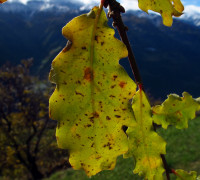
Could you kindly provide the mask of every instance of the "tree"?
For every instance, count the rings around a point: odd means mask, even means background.
[[[178,129],[183,129],[188,127],[188,120],[194,119],[196,111],[200,111],[200,103],[199,99],[193,99],[191,95],[186,92],[183,93],[183,97],[172,94],[160,105],[151,107],[143,85],[141,77],[126,33],[127,29],[122,21],[121,14],[125,12],[124,8],[115,0],[101,0],[100,7],[95,7],[88,13],[75,18],[64,27],[62,32],[68,41],[67,45],[52,62],[52,69],[50,73],[50,80],[57,85],[50,99],[50,117],[59,121],[56,132],[58,146],[64,149],[68,149],[70,155],[69,160],[74,169],[83,169],[89,177],[94,175],[103,170],[112,170],[115,166],[117,157],[122,154],[127,158],[134,158],[136,162],[133,172],[149,180],[159,180],[164,179],[163,173],[165,172],[168,180],[170,179],[170,172],[183,179],[188,175],[192,179],[196,179],[197,175],[196,172],[187,173],[181,170],[175,170],[168,166],[165,158],[166,150],[166,142],[156,131],[157,125],[161,125],[165,130],[169,125],[173,125]],[[150,9],[160,13],[163,18],[163,23],[169,27],[172,23],[172,16],[181,16],[183,7],[180,1],[160,0],[145,0],[139,1],[139,5],[145,12]],[[128,56],[129,60],[135,79],[136,84],[125,74],[123,69],[118,65],[118,59]],[[114,38],[114,30],[108,27],[106,15],[102,7],[106,7],[109,5],[108,17],[113,19],[113,25],[118,30],[122,42]],[[129,127],[124,132],[124,126]],[[131,105],[129,102],[131,98]]]
[[[178,129],[183,129],[188,127],[188,120],[194,119],[196,111],[200,110],[200,98],[194,99],[185,91],[182,97],[172,94],[160,105],[151,107],[142,82],[126,33],[127,28],[124,25],[120,14],[125,12],[124,8],[114,0],[101,0],[100,7],[94,7],[90,13],[80,16],[74,19],[63,28],[63,34],[69,40],[66,47],[62,51],[55,59],[52,64],[52,68],[49,79],[57,85],[55,90],[50,99],[50,116],[54,119],[58,119],[58,124],[56,134],[59,147],[64,148],[69,150],[70,158],[70,162],[75,169],[84,169],[88,176],[92,176],[103,170],[110,170],[114,168],[117,156],[122,154],[126,157],[134,157],[136,161],[134,172],[150,180],[164,179],[163,175],[164,171],[168,180],[170,179],[170,173],[176,174],[177,179],[197,179],[197,172],[188,173],[182,170],[175,170],[168,166],[164,155],[166,152],[166,142],[156,132],[156,128],[155,124],[160,125],[166,130],[169,125],[173,125]],[[163,23],[170,27],[172,23],[172,16],[180,16],[183,10],[183,6],[180,0],[145,0],[139,2],[139,7],[146,12],[150,9],[160,13],[163,18]],[[134,83],[116,63],[118,59],[127,56],[129,57],[130,64],[134,74],[136,83]],[[113,37],[114,31],[106,25],[107,20],[105,12],[103,12],[103,7],[109,6],[108,18],[113,18],[113,26],[117,28],[123,43]],[[40,172],[34,164],[30,169],[34,169],[33,177],[37,179],[42,177]],[[2,112],[8,133],[11,126],[8,119]],[[29,156],[30,147],[28,142],[26,153],[28,159],[34,160],[35,156]],[[33,134],[29,136],[26,142],[32,140],[35,133],[35,124],[32,123]],[[9,137],[17,152],[18,148],[15,138]],[[38,135],[34,152],[40,139]],[[132,104],[130,105],[129,101],[132,97]],[[21,160],[22,155],[18,153]],[[27,117],[24,112],[23,117]]]
[[[13,178],[20,177],[24,177],[27,179],[40,179],[46,176],[48,176],[56,170],[63,167],[66,164],[63,157],[64,151],[58,150],[55,141],[54,131],[55,123],[49,119],[48,110],[48,99],[51,88],[49,84],[40,80],[36,77],[31,76],[29,72],[32,60],[25,61],[25,59],[20,66],[13,67],[7,64],[0,68],[0,155],[0,175],[7,176]]]

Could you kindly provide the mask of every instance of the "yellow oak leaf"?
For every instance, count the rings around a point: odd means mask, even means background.
[[[74,169],[84,169],[88,176],[94,175],[102,170],[114,169],[117,156],[128,151],[128,142],[127,137],[122,128],[124,124],[127,126],[132,125],[134,117],[129,101],[135,93],[136,89],[136,85],[130,78],[125,71],[119,64],[119,59],[127,56],[127,50],[124,44],[114,37],[114,30],[108,27],[106,15],[104,11],[100,11],[98,7],[94,7],[90,13],[79,16],[70,21],[63,29],[63,35],[69,40],[67,45],[54,60],[52,64],[52,69],[50,73],[50,80],[56,83],[56,88],[50,99],[50,117],[58,121],[56,133],[57,141],[59,147],[69,150],[70,156],[69,161]]]
[[[138,0],[139,4],[139,8],[144,11],[148,13],[148,10],[151,10],[160,13],[163,19],[163,24],[167,26],[171,26],[173,21],[172,16],[177,16],[175,17],[181,16],[184,9],[184,7],[180,0]]]
[[[134,113],[136,121],[136,124],[133,126],[128,128],[126,132],[129,138],[129,149],[128,153],[124,156],[125,158],[133,156],[136,160],[136,164],[135,168],[133,172],[138,174],[146,179],[151,180],[162,180],[163,178],[163,174],[164,170],[162,160],[160,155],[166,153],[166,142],[153,130],[153,126],[152,123],[153,123],[151,111],[151,107],[143,91],[139,90],[133,97],[132,106]]]

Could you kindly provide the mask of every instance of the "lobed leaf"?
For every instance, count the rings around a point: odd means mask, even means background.
[[[85,14],[75,18],[63,28],[63,35],[69,40],[67,45],[54,60],[52,64],[52,69],[50,73],[50,80],[57,85],[55,90],[50,99],[50,117],[58,121],[58,125],[56,131],[57,143],[60,148],[68,149],[70,154],[69,160],[74,169],[84,169],[88,176],[94,175],[104,169],[113,169],[115,165],[117,156],[118,156],[128,151],[128,142],[127,137],[121,127],[125,125],[128,126],[132,125],[134,117],[129,101],[135,93],[136,89],[136,85],[129,77],[123,68],[119,65],[118,60],[127,56],[127,51],[125,45],[114,37],[114,30],[108,27],[106,15],[104,11],[99,14],[99,8],[95,6],[89,14]]]
[[[197,172],[193,171],[189,172],[187,172],[183,170],[180,169],[178,170],[175,171],[176,178],[177,176],[176,180],[197,180]]]
[[[136,161],[136,166],[133,172],[145,177],[145,179],[152,180],[157,179],[161,180],[163,179],[163,175],[164,170],[161,157],[160,155],[166,153],[166,143],[157,133],[153,131],[151,112],[151,107],[147,99],[145,94],[141,91],[139,90],[133,98],[132,105],[136,121],[136,125],[135,123],[134,126],[128,128],[127,133],[127,134],[129,138],[129,150],[127,154],[126,153],[125,157],[135,156],[134,157]]]
[[[200,109],[200,103],[197,99],[193,99],[191,95],[189,93],[185,92],[183,93],[183,97],[179,97],[178,95],[173,94],[169,95],[167,100],[165,100],[163,104],[152,107],[153,117],[153,121],[157,124],[162,125],[162,127],[166,129],[169,126],[167,125],[172,125],[176,126],[176,128],[180,129],[187,128],[188,126],[188,120],[190,120],[194,119],[196,115],[196,111],[199,111]]]
[[[182,15],[183,9],[184,11],[184,6],[182,5],[181,0],[138,0],[139,4],[139,8],[148,13],[148,10],[151,10],[160,13],[163,19],[163,24],[167,26],[171,26],[173,21],[172,16],[176,16],[177,17],[181,15]]]

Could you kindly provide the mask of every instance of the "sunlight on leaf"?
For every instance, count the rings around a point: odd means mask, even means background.
[[[145,94],[139,90],[133,98],[132,105],[135,117],[137,123],[133,126],[128,128],[127,133],[127,134],[129,138],[129,152],[124,156],[126,157],[124,158],[133,156],[135,158],[136,162],[136,166],[133,173],[137,173],[141,176],[145,177],[145,179],[152,180],[157,179],[161,180],[163,179],[163,175],[164,170],[161,157],[160,154],[165,154],[166,152],[166,142],[153,130],[151,112],[151,107],[147,99]]]
[[[148,10],[151,10],[160,13],[163,19],[163,24],[167,26],[171,26],[173,21],[172,16],[176,16],[177,17],[181,15],[182,15],[183,9],[184,11],[184,6],[182,4],[180,0],[138,0],[139,4],[139,8],[144,11],[148,13]]]
[[[164,101],[162,105],[158,105],[152,108],[153,114],[153,120],[156,124],[161,125],[162,125],[162,127],[166,129],[168,126],[169,125],[173,125],[177,128],[179,129],[188,128],[188,120],[191,120],[195,118],[196,116],[195,112],[200,110],[200,102],[197,100],[192,98],[192,96],[186,92],[184,92],[183,95],[183,97],[179,97],[178,95],[173,94],[169,95],[167,100]]]
[[[118,156],[128,151],[128,143],[127,137],[122,128],[123,125],[130,126],[134,121],[134,117],[129,100],[132,98],[136,90],[136,85],[129,77],[125,71],[118,63],[119,59],[127,56],[127,51],[125,45],[114,37],[114,30],[108,27],[106,15],[104,11],[102,11],[95,30],[95,22],[97,17],[97,13],[99,8],[95,7],[90,13],[75,18],[63,28],[63,35],[69,40],[67,45],[54,60],[52,64],[52,69],[50,73],[50,80],[54,82],[57,86],[53,94],[50,99],[50,117],[58,121],[56,133],[58,145],[61,148],[68,149],[70,154],[70,162],[74,169],[84,169],[88,176],[94,175],[104,169],[114,169],[117,157]]]

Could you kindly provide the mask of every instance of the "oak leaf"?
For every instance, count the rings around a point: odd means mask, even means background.
[[[58,146],[69,150],[70,156],[69,160],[74,169],[84,169],[88,176],[94,175],[104,169],[113,169],[115,165],[117,156],[118,156],[128,151],[128,142],[127,137],[122,128],[124,125],[129,126],[133,123],[134,117],[129,101],[133,96],[136,90],[136,85],[129,77],[123,68],[119,65],[118,60],[127,56],[127,51],[125,45],[120,41],[114,37],[114,30],[108,27],[106,15],[104,11],[100,12],[98,7],[94,7],[90,13],[76,17],[63,28],[63,35],[69,40],[67,45],[54,60],[52,64],[52,69],[50,73],[50,80],[58,85],[50,99],[50,117],[58,121],[56,133]]]
[[[175,174],[177,178],[175,179],[178,180],[197,180],[197,172],[193,171],[189,172],[187,172],[181,169],[179,169],[175,171]]]
[[[171,26],[173,21],[172,16],[177,16],[175,17],[181,16],[184,9],[184,7],[181,2],[181,0],[138,0],[139,4],[139,8],[148,13],[148,10],[151,10],[160,13],[163,19],[163,24],[167,26]]]
[[[185,92],[183,94],[183,97],[179,97],[178,95],[174,94],[169,95],[167,100],[164,101],[163,104],[152,107],[153,116],[153,120],[156,124],[161,125],[162,125],[162,127],[166,129],[168,126],[169,125],[173,125],[177,128],[179,129],[188,128],[188,120],[191,120],[195,118],[196,116],[195,112],[200,110],[200,101],[199,103],[198,99],[193,99],[191,95],[189,93]]]
[[[133,156],[136,160],[136,164],[135,168],[133,172],[136,174],[137,173],[141,176],[145,177],[145,179],[152,180],[158,179],[161,180],[163,179],[163,174],[164,170],[162,160],[160,155],[166,153],[166,142],[153,130],[153,126],[152,123],[153,123],[151,111],[151,107],[143,91],[139,90],[133,97],[132,106],[134,113],[136,121],[136,124],[133,126],[128,128],[126,132],[129,138],[129,150],[125,157],[129,157]]]

